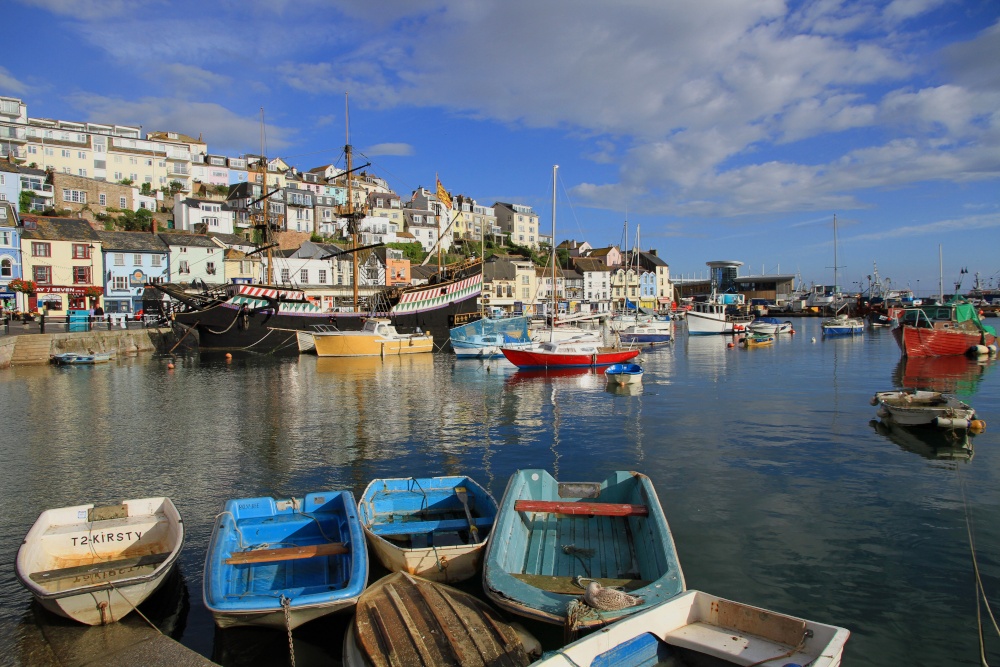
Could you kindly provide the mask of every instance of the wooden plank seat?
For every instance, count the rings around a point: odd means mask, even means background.
[[[618,578],[584,578],[584,588],[576,583],[575,577],[514,573],[513,577],[533,587],[553,593],[569,595],[582,595],[585,591],[586,584],[592,581],[597,581],[603,587],[610,587],[621,588],[626,591],[633,591],[648,585],[652,581],[638,579]]]
[[[516,500],[514,507],[515,511],[572,515],[609,516],[649,516],[648,506],[642,505],[611,503]]]
[[[466,518],[456,519],[405,522],[377,523],[369,526],[369,530],[379,536],[390,536],[461,531],[470,529],[470,523]],[[481,530],[492,526],[494,522],[494,517],[477,517],[472,520],[477,528]]]
[[[129,571],[124,573],[129,576],[134,575],[133,568],[157,566],[168,558],[171,552],[164,552],[135,557],[95,562],[90,564],[50,570],[34,572],[29,575],[30,579],[38,583],[45,583],[83,576],[101,574],[120,569]]]
[[[310,558],[322,556],[349,554],[351,550],[343,543],[323,543],[319,544],[291,547],[252,550],[234,553],[223,561],[227,564],[252,564],[276,562]]]

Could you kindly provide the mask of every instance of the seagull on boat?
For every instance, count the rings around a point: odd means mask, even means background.
[[[604,587],[597,581],[590,580],[583,597],[584,602],[593,609],[614,611],[641,604],[645,600],[641,597],[631,595],[616,588]],[[584,578],[578,578],[578,583],[582,585]]]

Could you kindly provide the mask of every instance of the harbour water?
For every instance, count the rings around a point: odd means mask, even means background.
[[[52,665],[45,643],[61,624],[39,631],[39,619],[50,621],[16,580],[13,561],[22,538],[43,508],[160,495],[173,498],[188,532],[178,576],[165,598],[166,613],[149,613],[164,631],[204,656],[226,665],[287,664],[288,640],[283,632],[216,629],[201,600],[202,563],[214,518],[229,497],[296,495],[327,489],[351,489],[357,496],[372,478],[468,473],[500,499],[509,476],[519,468],[547,468],[563,481],[602,479],[607,471],[639,470],[651,476],[672,528],[688,588],[851,629],[845,665],[979,665],[981,653],[971,535],[986,598],[1000,601],[1000,380],[994,360],[903,361],[887,329],[852,338],[822,339],[817,319],[794,319],[797,332],[764,349],[728,348],[726,337],[690,337],[681,329],[674,344],[642,353],[645,378],[637,390],[608,390],[601,375],[587,370],[551,374],[517,371],[505,361],[457,360],[447,353],[384,360],[202,355],[170,359],[147,355],[93,367],[23,367],[0,371],[3,530],[0,534],[0,664]],[[970,446],[886,431],[873,425],[872,395],[919,375],[971,402],[989,426]],[[332,616],[295,630],[296,665],[339,664],[345,616]],[[1000,641],[983,611],[986,660],[1000,661]],[[556,649],[561,633],[539,628],[544,647]]]

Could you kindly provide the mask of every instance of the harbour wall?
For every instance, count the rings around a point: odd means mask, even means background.
[[[12,366],[49,363],[52,355],[65,352],[88,353],[113,352],[117,357],[135,355],[141,352],[151,352],[164,347],[173,336],[170,328],[143,328],[141,329],[107,330],[95,330],[84,332],[34,333],[19,335],[13,334],[0,336],[0,368],[8,368]]]

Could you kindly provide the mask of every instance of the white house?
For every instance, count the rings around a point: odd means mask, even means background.
[[[169,281],[175,283],[193,283],[217,284],[226,282],[224,268],[224,250],[210,237],[203,235],[179,233],[162,233],[158,236],[168,247]]]
[[[196,233],[211,233],[234,234],[234,212],[221,200],[200,199],[177,194],[174,199],[174,218],[175,230]]]

